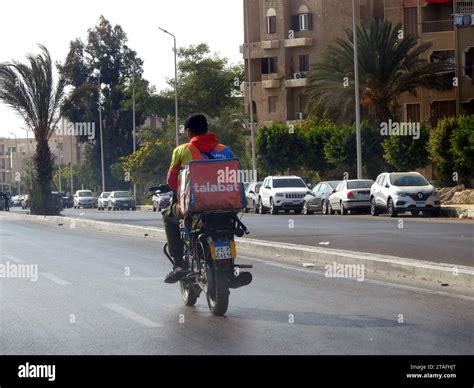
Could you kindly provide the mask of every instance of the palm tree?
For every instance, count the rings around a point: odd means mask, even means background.
[[[59,209],[53,204],[51,192],[51,185],[54,161],[48,142],[60,119],[60,105],[64,94],[65,82],[61,76],[56,83],[53,78],[53,69],[51,57],[46,47],[39,45],[41,53],[37,55],[27,54],[27,64],[14,61],[0,64],[0,100],[15,110],[23,119],[28,127],[33,131],[37,144],[33,159],[35,171],[31,202],[31,210],[32,214],[50,215],[59,213]]]
[[[439,76],[454,70],[450,62],[445,61],[431,63],[419,57],[431,47],[431,43],[418,44],[417,35],[409,35],[400,39],[401,23],[393,27],[389,21],[372,21],[366,26],[357,26],[359,73],[361,103],[379,123],[396,118],[399,96],[404,93],[415,95],[417,88],[422,87],[440,90],[449,88],[448,77]],[[321,61],[312,68],[308,77],[308,87],[306,91],[309,98],[309,109],[313,114],[352,121],[355,102],[354,91],[354,77],[353,34],[352,30],[346,30],[346,39],[336,39],[335,45],[329,46],[322,56]]]

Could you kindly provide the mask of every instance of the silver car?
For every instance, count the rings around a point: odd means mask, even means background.
[[[368,212],[370,208],[370,189],[374,181],[372,180],[343,180],[338,185],[331,195],[329,197],[329,214],[333,214],[337,211],[342,215],[346,215],[350,211],[364,211]]]
[[[424,176],[416,172],[409,172],[405,173],[383,173],[379,175],[371,189],[371,215],[376,216],[385,210],[391,217],[395,217],[398,213],[410,211],[412,215],[418,215],[422,210],[423,214],[427,213],[437,217],[440,213],[440,198],[439,193]]]
[[[127,191],[114,191],[110,193],[110,194],[107,200],[108,204],[108,210],[117,210],[121,209],[136,210],[136,203],[134,197]]]
[[[108,198],[111,193],[112,192],[102,192],[98,198],[97,206],[98,210],[104,210],[108,208]]]

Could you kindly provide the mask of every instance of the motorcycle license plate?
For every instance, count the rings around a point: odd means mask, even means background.
[[[232,257],[230,241],[224,240],[226,241],[214,241],[215,253],[215,259],[218,260],[231,259]]]

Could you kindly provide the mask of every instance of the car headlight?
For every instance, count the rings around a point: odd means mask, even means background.
[[[284,194],[282,193],[278,193],[277,192],[276,197],[284,197]]]
[[[396,192],[395,195],[402,197],[408,196],[410,194],[403,192]]]

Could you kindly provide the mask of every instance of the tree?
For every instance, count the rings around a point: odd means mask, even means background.
[[[388,21],[372,21],[366,26],[357,26],[360,93],[361,103],[368,108],[378,124],[396,118],[399,96],[404,93],[415,95],[418,87],[437,89],[446,89],[452,84],[451,80],[441,74],[453,71],[452,65],[446,61],[435,62],[431,63],[420,57],[431,48],[431,43],[418,44],[417,35],[408,35],[400,39],[401,23],[394,26]],[[354,83],[353,30],[346,30],[346,39],[339,39],[323,53],[320,62],[313,67],[309,74],[307,91],[309,98],[309,105],[312,112],[353,123],[353,113],[355,102]]]
[[[48,141],[56,127],[60,117],[59,112],[64,93],[65,81],[61,76],[56,83],[53,76],[53,66],[51,57],[45,46],[40,45],[40,54],[27,56],[28,65],[16,61],[0,64],[0,100],[14,109],[24,120],[26,124],[33,132],[37,143],[35,153],[33,157],[34,165],[34,182],[31,200],[31,214],[51,215],[59,214],[59,209],[52,200],[51,187],[54,160],[49,146]]]
[[[439,180],[441,184],[452,185],[454,179],[458,176],[459,182],[471,186],[471,180],[474,176],[473,172],[474,168],[474,115],[464,116],[447,118],[440,120],[435,128],[430,132],[429,149],[431,159],[436,165],[436,169],[439,174]]]
[[[127,102],[131,96],[130,80],[133,78],[137,87],[137,97],[136,126],[140,126],[144,121],[146,112],[149,107],[147,103],[147,94],[151,94],[146,81],[141,78],[143,62],[127,44],[127,37],[120,25],[112,26],[108,20],[101,16],[96,26],[88,31],[87,43],[83,43],[79,38],[71,42],[69,54],[60,69],[61,74],[73,88],[68,100],[64,105],[64,110],[68,119],[72,122],[94,122],[96,129],[96,137],[93,141],[83,136],[78,138],[82,141],[89,142],[91,147],[86,160],[88,174],[93,180],[94,185],[99,185],[101,174],[101,154],[99,138],[100,134],[98,107],[99,96],[98,91],[98,82],[99,74],[101,83],[104,155],[105,175],[107,186],[111,187],[118,183],[114,178],[110,167],[123,156],[128,155],[133,151],[132,124],[131,104]]]
[[[257,138],[258,161],[260,167],[264,173],[283,173],[287,170],[291,170],[300,169],[303,164],[307,149],[306,144],[306,140],[302,132],[299,128],[289,128],[279,124],[273,124],[273,125],[261,128],[259,131]]]
[[[417,139],[411,136],[391,136],[384,140],[383,144],[384,154],[384,159],[398,171],[412,171],[427,166],[429,154],[428,151],[429,127],[424,124],[420,125],[420,126],[420,137]]]
[[[218,56],[217,54],[211,55],[209,47],[205,42],[196,46],[192,45],[186,48],[179,48],[177,53],[178,57],[178,96],[181,118],[200,111],[210,117],[217,117],[226,109],[236,107],[241,104],[240,99],[235,97],[239,91],[240,83],[243,79],[243,64],[230,66],[227,58]],[[160,94],[174,100],[174,89],[169,89]],[[174,79],[168,81],[170,87],[174,88]]]

